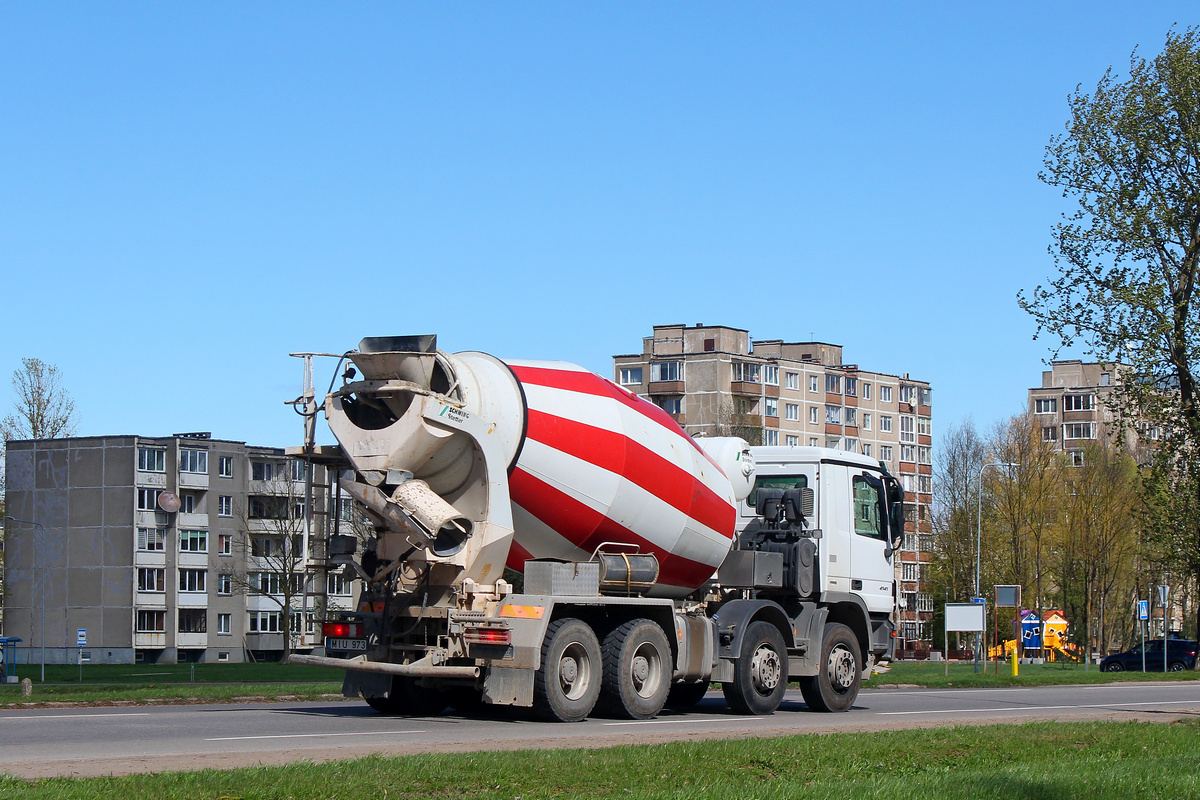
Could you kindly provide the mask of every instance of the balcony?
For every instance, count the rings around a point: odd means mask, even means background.
[[[165,633],[149,633],[135,632],[134,639],[134,647],[139,648],[160,649],[167,647],[167,637]]]
[[[743,395],[758,396],[762,395],[762,385],[754,382],[740,381],[735,381],[731,383],[731,393]]]
[[[684,381],[653,381],[648,384],[648,394],[668,394],[679,395],[685,392]]]
[[[190,488],[207,489],[209,485],[208,473],[194,473],[181,471],[179,474],[179,480],[178,484],[181,489],[186,488]]]
[[[764,424],[766,428],[774,429],[778,429],[780,425],[779,418],[778,416],[768,416],[764,418]]]

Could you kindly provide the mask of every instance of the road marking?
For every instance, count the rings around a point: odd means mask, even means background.
[[[733,723],[755,721],[760,721],[766,719],[766,717],[757,717],[745,718],[741,717],[735,718],[712,719],[706,720],[686,720],[674,718],[668,719],[641,720],[637,721],[601,723],[606,726],[648,725],[661,724],[689,724],[712,723]]]
[[[1105,703],[1091,703],[1067,705],[1004,707],[961,709],[929,710],[888,712],[877,712],[877,715],[907,715],[930,714],[963,713],[973,713],[1069,709],[1090,708],[1122,708],[1130,706],[1175,705],[1190,702],[1186,700],[1161,701],[1128,703],[1121,702]]]
[[[301,734],[275,735],[243,736],[208,738],[204,741],[232,741],[251,740],[328,737],[337,736],[369,736],[425,733],[427,731],[413,730],[400,730],[398,731],[356,732]]]
[[[8,715],[0,716],[0,720],[8,721],[25,720],[63,719],[78,718],[102,718],[136,716],[147,716],[150,712],[135,712],[133,713],[104,713],[82,714],[42,715],[24,715],[18,716],[14,715],[10,716]]]

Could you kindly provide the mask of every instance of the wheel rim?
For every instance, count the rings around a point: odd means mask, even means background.
[[[755,652],[751,661],[751,676],[755,691],[764,696],[772,694],[779,684],[782,676],[782,664],[779,654],[767,644],[762,644]]]
[[[558,667],[558,676],[561,689],[563,693],[568,699],[575,700],[583,696],[587,691],[591,681],[591,663],[585,647],[581,643],[573,642],[565,648],[559,660]]]
[[[854,685],[855,659],[852,652],[844,644],[839,644],[831,649],[828,661],[827,669],[832,687],[839,693],[845,693]]]
[[[630,663],[630,675],[633,687],[638,695],[643,698],[651,698],[661,689],[662,672],[661,668],[662,662],[661,655],[656,647],[649,643],[644,643],[636,649]]]

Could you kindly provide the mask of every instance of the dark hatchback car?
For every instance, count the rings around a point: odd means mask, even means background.
[[[1143,646],[1145,650],[1145,671],[1164,671],[1163,643],[1162,639],[1154,639],[1138,645],[1126,652],[1109,655],[1100,662],[1100,669],[1104,672],[1143,671]],[[1166,666],[1168,671],[1194,670],[1197,664],[1198,641],[1181,639],[1168,639]]]

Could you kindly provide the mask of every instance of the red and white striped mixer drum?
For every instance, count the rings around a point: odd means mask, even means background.
[[[505,361],[519,380],[526,400],[527,430],[509,477],[515,533],[508,564],[519,571],[527,558],[588,559],[605,542],[636,547],[659,558],[660,574],[652,596],[683,597],[709,580],[729,551],[735,530],[735,496],[731,481],[663,409],[580,367],[563,362]]]

